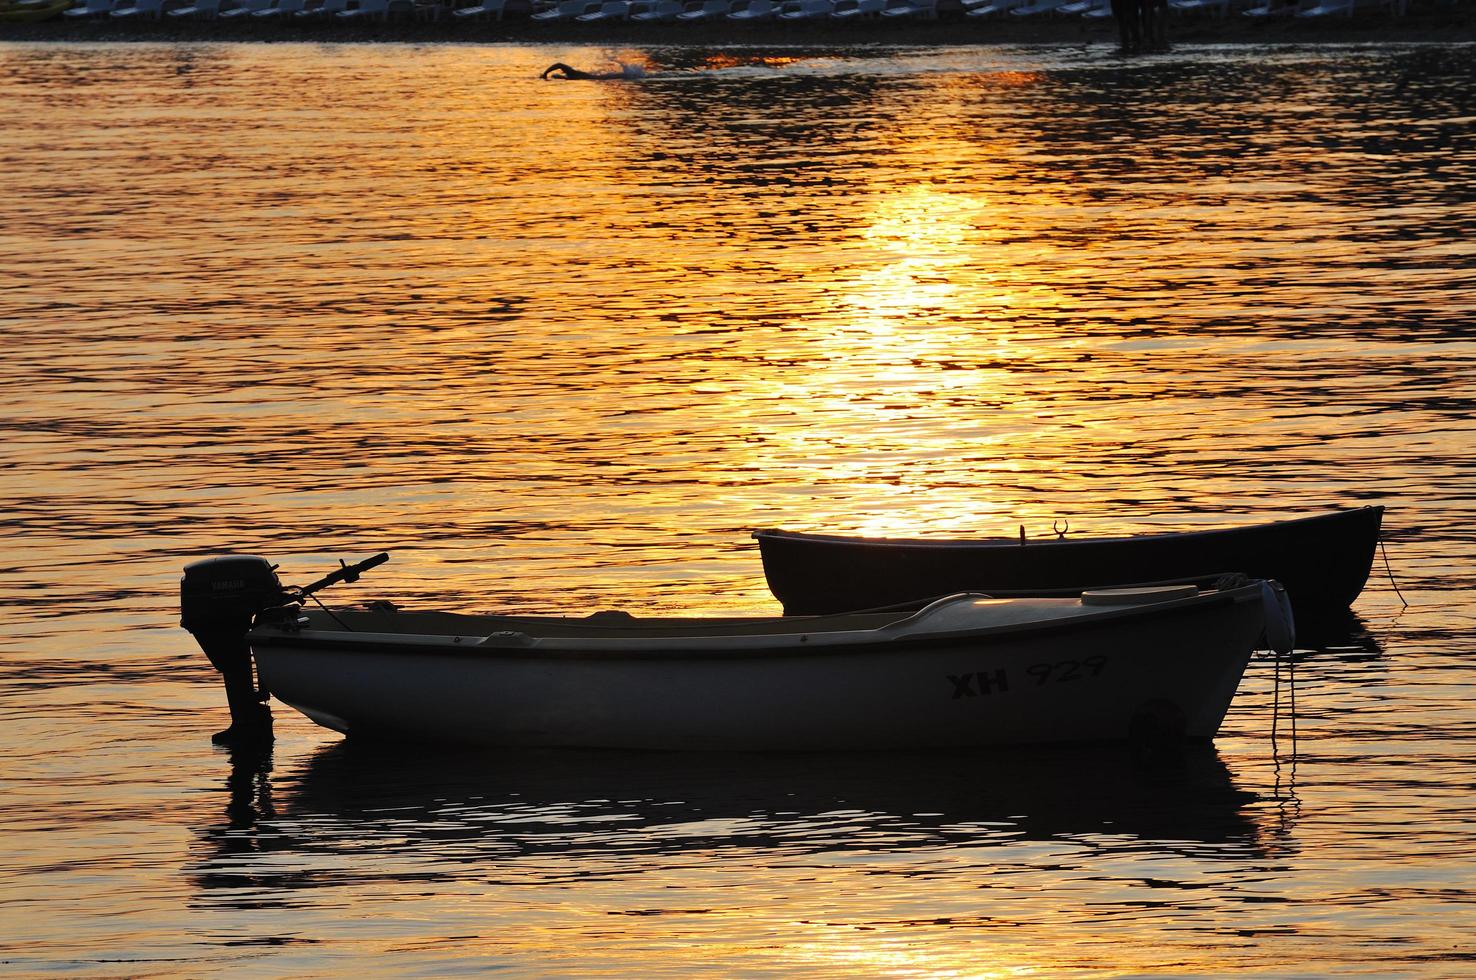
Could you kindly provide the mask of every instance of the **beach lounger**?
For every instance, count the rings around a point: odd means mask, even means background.
[[[387,20],[389,11],[389,0],[358,0],[357,6],[352,6],[334,14],[335,18],[346,19],[377,17]]]
[[[1292,16],[1296,14],[1298,10],[1315,6],[1318,0],[1291,0],[1291,2],[1279,2],[1279,0],[1266,0],[1266,2],[1260,3],[1241,11],[1242,16],[1254,18],[1262,18]]]
[[[726,18],[735,21],[755,21],[772,19],[777,12],[772,0],[736,0]]]
[[[1232,0],[1169,0],[1169,9],[1178,13],[1189,14],[1211,13],[1215,16],[1226,16],[1230,11]]]
[[[1294,15],[1299,18],[1308,18],[1328,16],[1338,14],[1351,17],[1354,11],[1354,0],[1323,0],[1314,6],[1299,8]]]
[[[168,10],[167,15],[171,17],[183,17],[214,18],[219,16],[223,5],[234,0],[196,0],[191,5]]]
[[[502,20],[507,10],[507,0],[481,0],[481,2],[452,10],[454,16],[460,18],[490,18],[496,20]]]
[[[272,6],[251,12],[254,17],[276,17],[293,15],[305,9],[305,0],[277,0]]]
[[[971,17],[988,17],[1004,14],[1015,8],[1024,4],[1027,0],[977,0],[971,3],[969,0],[965,0],[966,14]]]
[[[577,15],[574,19],[581,22],[594,22],[606,20],[627,20],[629,13],[630,3],[626,0],[605,0],[596,9]]]
[[[880,12],[882,16],[893,18],[907,18],[911,17],[928,18],[937,18],[936,0],[886,0],[886,4]]]
[[[530,19],[540,22],[549,22],[561,20],[572,20],[583,14],[591,12],[600,6],[600,0],[563,0],[552,7],[532,14]]]
[[[341,11],[346,10],[348,6],[348,0],[323,0],[323,2],[313,7],[307,7],[293,15],[297,18],[306,18],[325,17],[334,15]]]
[[[259,10],[267,9],[274,0],[241,0],[237,6],[219,12],[219,16],[223,18],[235,18],[247,16]]]
[[[1032,2],[1012,8],[1009,12],[1012,16],[1033,16],[1045,13],[1052,13],[1065,4],[1068,0],[1032,0]]]
[[[683,8],[681,0],[636,0],[631,5],[629,18],[633,21],[648,23],[665,23],[674,21]]]
[[[878,15],[884,7],[887,0],[837,0],[831,18],[843,20],[866,16]]]
[[[162,15],[164,0],[134,0],[134,2],[115,6],[109,13],[113,17],[150,16],[157,18]]]
[[[693,22],[721,18],[725,16],[732,8],[731,0],[688,0],[685,8],[678,16],[678,20],[686,22]]]
[[[778,17],[783,20],[795,21],[828,18],[834,10],[834,0],[786,0],[779,10]]]

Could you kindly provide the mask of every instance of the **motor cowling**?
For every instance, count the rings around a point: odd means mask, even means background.
[[[219,744],[268,743],[272,738],[270,711],[264,703],[266,695],[257,689],[247,635],[258,612],[284,604],[288,599],[271,564],[258,556],[228,555],[194,562],[186,566],[180,583],[181,625],[192,633],[214,667],[222,674],[232,718],[232,725],[212,738]]]
[[[260,557],[244,555],[228,555],[193,562],[185,567],[180,586],[181,610],[181,626],[193,633],[230,629],[249,630],[254,616],[265,609],[280,605],[287,599],[272,565]]]

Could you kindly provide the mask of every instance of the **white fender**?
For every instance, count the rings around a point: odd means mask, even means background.
[[[1261,593],[1266,634],[1269,645],[1277,654],[1290,655],[1295,648],[1295,629],[1294,618],[1289,597],[1281,584],[1273,580],[1262,580],[1261,585]]]

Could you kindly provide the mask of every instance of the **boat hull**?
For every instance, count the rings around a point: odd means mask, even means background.
[[[1120,538],[1048,540],[1024,544],[1008,541],[916,541],[858,538],[773,531],[755,531],[769,587],[789,615],[830,614],[917,601],[961,591],[1065,590],[1213,576],[1227,571],[1276,580],[1286,588],[1299,620],[1319,621],[1345,611],[1359,595],[1370,573],[1384,508],[1366,507],[1301,519],[1238,528]]]
[[[354,635],[313,630],[253,637],[260,678],[273,695],[324,726],[357,737],[404,738],[484,745],[693,750],[861,750],[982,747],[1014,744],[1124,740],[1139,727],[1172,719],[1189,738],[1209,739],[1220,726],[1264,623],[1258,591],[1248,589],[1155,612],[1090,618],[1063,624],[868,646],[768,650],[752,653],[672,650],[600,652],[398,646],[393,640],[355,641]]]
[[[0,4],[0,23],[9,22],[39,22],[59,17],[71,4],[73,0],[53,0],[44,4],[22,7],[9,4]]]

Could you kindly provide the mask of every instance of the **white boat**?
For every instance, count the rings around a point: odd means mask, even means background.
[[[607,611],[582,618],[520,617],[345,609],[303,611],[294,603],[261,613],[247,636],[263,689],[322,726],[353,736],[489,745],[714,750],[855,750],[980,747],[1010,744],[1119,740],[1155,730],[1202,740],[1215,736],[1269,615],[1281,633],[1284,601],[1270,583],[1204,591],[1187,586],[1091,591],[1072,598],[993,598],[976,594],[952,595],[913,613],[866,613],[819,617],[704,619],[639,618]],[[204,643],[208,629],[197,612],[193,628]]]

